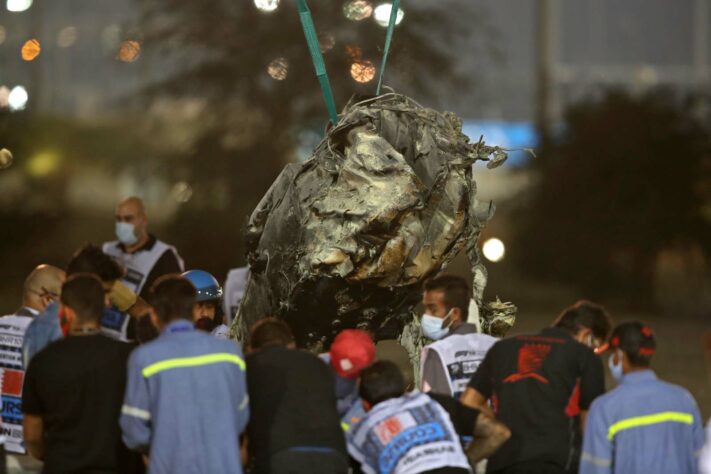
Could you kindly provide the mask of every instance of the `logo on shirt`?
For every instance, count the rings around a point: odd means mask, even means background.
[[[519,349],[518,358],[518,369],[517,373],[511,375],[504,379],[503,383],[516,382],[525,379],[532,378],[546,384],[550,382],[545,377],[538,373],[542,367],[544,361],[551,351],[551,346],[547,344],[525,344]]]
[[[22,391],[24,373],[23,371],[8,369],[2,369],[2,395],[9,395],[17,397],[21,397]]]

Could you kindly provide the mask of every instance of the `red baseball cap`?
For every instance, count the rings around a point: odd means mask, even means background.
[[[353,379],[357,378],[362,370],[371,364],[375,358],[375,346],[371,338],[365,331],[352,329],[347,329],[342,331],[337,335],[332,344],[330,350],[331,364],[338,375],[346,378]]]

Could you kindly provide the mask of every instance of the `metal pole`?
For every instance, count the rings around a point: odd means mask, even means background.
[[[536,123],[541,139],[541,144],[547,143],[550,137],[551,109],[551,92],[550,88],[552,73],[552,50],[550,38],[551,24],[551,0],[536,0],[536,62],[535,66],[536,70]]]

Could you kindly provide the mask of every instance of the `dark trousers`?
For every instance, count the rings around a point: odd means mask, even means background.
[[[6,453],[4,444],[0,444],[0,474],[5,474],[7,473],[6,460]]]
[[[270,457],[268,471],[271,474],[347,474],[348,470],[348,463],[341,453],[333,450],[309,450],[289,449],[278,452]]]
[[[528,461],[524,462],[518,463],[501,470],[488,473],[490,474],[566,474],[566,470],[559,465],[547,462],[535,461]]]

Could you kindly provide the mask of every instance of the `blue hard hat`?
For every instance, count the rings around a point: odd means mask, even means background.
[[[202,270],[191,270],[180,275],[191,282],[196,289],[197,293],[196,301],[198,302],[216,300],[220,299],[223,293],[222,289],[214,276],[207,272]]]

